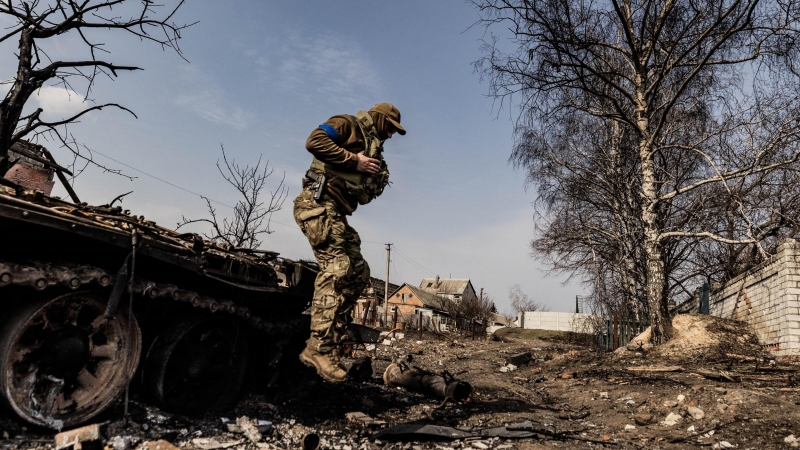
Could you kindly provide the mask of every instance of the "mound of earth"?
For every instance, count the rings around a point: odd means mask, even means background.
[[[706,360],[726,358],[732,355],[760,358],[766,356],[753,329],[745,322],[706,315],[681,314],[674,317],[672,321],[673,337],[661,346],[650,347],[651,329],[650,327],[630,341],[626,350],[649,349],[648,355],[657,356],[676,361]]]

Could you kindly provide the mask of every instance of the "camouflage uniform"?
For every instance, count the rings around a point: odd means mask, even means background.
[[[308,239],[320,267],[315,283],[315,290],[311,312],[311,337],[307,343],[310,348],[320,353],[327,354],[335,351],[342,335],[344,326],[349,323],[352,309],[364,287],[368,284],[370,276],[369,266],[362,256],[360,248],[361,240],[356,230],[349,226],[345,216],[339,213],[334,200],[324,196],[316,202],[310,189],[304,187],[294,204],[294,217],[301,229]]]
[[[351,320],[351,311],[370,278],[369,266],[363,259],[360,248],[361,241],[356,231],[348,225],[346,216],[352,214],[359,204],[365,204],[381,194],[388,180],[388,169],[382,157],[382,142],[394,133],[406,134],[400,123],[400,113],[392,104],[382,103],[372,108],[368,113],[360,110],[356,116],[340,115],[331,118],[312,132],[305,145],[314,156],[311,168],[303,181],[303,189],[294,202],[294,218],[309,241],[320,267],[315,283],[315,291],[311,311],[311,335],[304,355],[310,350],[322,355],[329,355],[333,363],[338,359],[338,346],[346,326]],[[374,174],[358,173],[358,153],[380,160],[380,170]],[[314,198],[315,181],[323,174],[327,177],[318,200]]]

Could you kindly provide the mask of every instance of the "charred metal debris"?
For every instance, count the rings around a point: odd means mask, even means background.
[[[197,414],[221,410],[233,404],[244,382],[246,368],[255,367],[262,377],[258,383],[268,389],[281,385],[280,373],[291,373],[297,362],[283,356],[292,354],[307,332],[305,310],[311,298],[316,264],[280,258],[276,252],[236,248],[204,240],[194,233],[179,233],[117,207],[74,204],[26,189],[0,177],[0,292],[7,306],[0,314],[0,400],[27,422],[56,429],[85,422],[108,407],[138,373],[145,390],[165,410]],[[248,363],[251,351],[266,356]]]

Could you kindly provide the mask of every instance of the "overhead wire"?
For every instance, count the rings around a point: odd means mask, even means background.
[[[402,253],[401,252],[397,252],[398,255],[405,260],[415,268],[421,272],[427,275],[433,275],[433,272],[426,269],[414,262],[408,258]]]
[[[212,199],[209,197],[196,192],[173,183],[156,176],[116,159],[96,150],[91,150],[92,153],[95,153],[137,172],[161,182],[211,202],[231,209],[235,209],[235,207],[219,201]],[[299,230],[299,228],[295,225],[291,225],[270,219],[270,223],[275,223],[287,227]]]
[[[146,176],[183,191],[208,201],[231,209],[235,209],[235,207],[219,201],[161,178],[151,174],[143,170],[121,161],[96,150],[90,151]],[[394,244],[394,250],[413,267],[428,275],[434,275],[434,272],[426,268],[401,251]],[[270,219],[270,223],[274,223],[280,225],[300,231],[299,226],[287,224],[274,220]],[[383,242],[369,241],[362,241],[362,243],[385,245]],[[395,273],[395,275],[399,278],[399,274]]]
[[[395,280],[400,280],[399,272],[397,270],[396,264],[390,264],[390,267],[394,270]],[[390,263],[392,263],[395,261],[390,260]],[[399,283],[394,283],[397,284]]]
[[[412,259],[412,258],[401,251],[395,246],[395,251],[402,257],[406,259],[422,271],[425,272],[430,275],[435,275],[435,272],[427,268],[426,268]]]

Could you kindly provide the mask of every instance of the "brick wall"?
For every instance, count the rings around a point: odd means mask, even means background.
[[[731,280],[722,286],[715,286],[710,295],[709,311],[711,315],[745,321],[751,325],[764,346],[778,356],[800,355],[800,247],[796,241],[788,240],[778,248],[775,255],[754,269]]]

